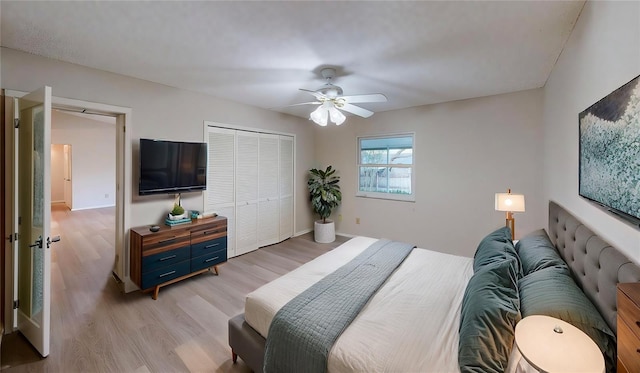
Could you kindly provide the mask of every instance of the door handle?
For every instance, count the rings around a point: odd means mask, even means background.
[[[59,242],[61,239],[62,238],[58,235],[50,239],[50,237],[47,237],[47,248],[50,248],[51,243]]]
[[[34,244],[29,245],[30,248],[43,248],[43,241],[41,235],[34,243]]]

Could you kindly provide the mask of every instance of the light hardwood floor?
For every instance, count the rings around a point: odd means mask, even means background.
[[[1,366],[9,372],[249,372],[240,358],[237,364],[232,364],[228,341],[227,320],[243,311],[244,299],[247,293],[333,248],[349,238],[339,236],[334,244],[316,244],[310,234],[305,235],[231,259],[220,267],[220,276],[206,273],[161,289],[158,300],[152,300],[149,294],[138,292],[122,294],[111,275],[114,258],[114,208],[106,208],[71,212],[61,205],[52,207],[52,235],[60,234],[63,240],[52,248],[52,332],[50,356],[45,359],[36,358],[16,332],[4,340]]]

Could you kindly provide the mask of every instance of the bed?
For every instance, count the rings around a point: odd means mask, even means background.
[[[597,342],[606,359],[608,372],[615,369],[616,292],[617,282],[640,282],[640,268],[616,249],[606,243],[558,204],[549,202],[549,230],[533,232],[515,245],[508,239],[503,238],[508,232],[501,228],[487,235],[479,245],[474,258],[461,257],[420,248],[413,249],[371,297],[327,352],[326,370],[330,372],[395,371],[447,372],[472,371],[476,366],[485,371],[527,371],[531,369],[513,347],[513,328],[522,317],[531,314],[543,314],[563,318],[566,313],[577,319],[566,321],[579,326]],[[234,362],[239,356],[255,372],[263,372],[267,338],[273,331],[273,319],[279,317],[285,305],[302,293],[307,292],[341,267],[359,257],[378,240],[366,237],[357,237],[247,295],[244,313],[229,320],[229,340]],[[571,310],[557,309],[559,300],[570,299]],[[275,359],[272,353],[268,353],[267,366]],[[487,314],[496,318],[487,324]],[[504,281],[504,288],[493,285]],[[555,297],[545,294],[559,292]]]

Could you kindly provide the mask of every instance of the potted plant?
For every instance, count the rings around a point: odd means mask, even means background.
[[[338,184],[340,177],[335,175],[336,170],[332,169],[332,166],[329,166],[324,170],[312,168],[309,172],[308,188],[310,193],[310,198],[313,210],[320,216],[321,220],[315,221],[314,228],[314,238],[316,242],[323,243],[329,243],[335,241],[335,223],[331,220],[327,219],[331,214],[332,210],[340,204],[341,200],[341,192]]]
[[[172,220],[177,220],[184,219],[186,216],[185,211],[183,207],[177,204],[174,204],[174,206],[172,210],[169,214],[169,219]]]

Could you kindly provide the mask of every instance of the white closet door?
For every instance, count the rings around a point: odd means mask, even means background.
[[[290,136],[279,136],[279,188],[279,241],[282,241],[293,236],[293,207],[294,161],[294,138]]]
[[[204,210],[207,212],[215,212],[219,215],[224,216],[228,219],[227,223],[228,227],[228,253],[229,257],[235,256],[235,141],[236,131],[225,129],[212,127],[208,127],[207,132],[208,152],[207,189],[204,192]]]
[[[259,194],[258,217],[258,242],[259,246],[267,246],[279,242],[279,135],[264,134],[260,134],[259,149]]]
[[[258,224],[257,220],[258,216],[258,185],[259,135],[255,133],[244,131],[236,131],[236,165],[235,169],[236,191],[236,255],[240,255],[258,248],[257,228]]]

